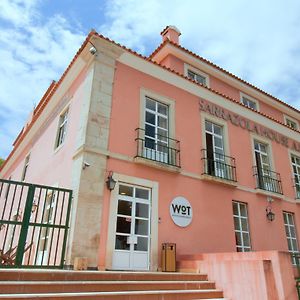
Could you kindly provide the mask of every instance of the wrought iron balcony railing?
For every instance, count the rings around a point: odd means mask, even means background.
[[[135,140],[137,143],[137,153],[135,157],[140,157],[177,167],[180,167],[180,142],[165,135],[155,134],[152,136],[147,136],[145,130],[140,128],[136,129],[137,136]]]
[[[254,176],[256,180],[256,188],[257,188],[271,192],[277,193],[279,194],[283,194],[282,188],[282,184],[280,176],[280,174],[272,171],[268,169],[261,168],[256,166],[253,167],[254,172]]]
[[[210,152],[209,153],[207,149],[202,149],[201,152],[202,152],[203,170],[203,174],[205,174],[223,179],[235,182],[237,181],[236,171],[235,158],[222,154],[215,152]]]

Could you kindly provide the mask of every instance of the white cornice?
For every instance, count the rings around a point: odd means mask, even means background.
[[[175,86],[192,94],[205,99],[230,111],[234,112],[238,110],[239,115],[254,121],[260,124],[276,131],[294,140],[299,141],[299,133],[296,132],[258,113],[231,101],[230,101],[219,95],[213,92],[208,89],[195,84],[178,75],[149,62],[135,55],[126,52],[122,54],[118,60],[122,63],[151,76],[165,82]]]
[[[173,45],[168,43],[154,55],[155,59],[152,59],[159,62],[163,59],[169,54],[173,55],[181,60],[186,63],[193,65],[194,67],[198,68],[212,76],[217,78],[241,91],[261,101],[262,101],[278,110],[287,114],[293,117],[298,120],[300,119],[300,114],[281,103],[275,100],[270,97],[246,84],[235,78],[229,75],[209,64],[190,54],[185,51],[180,49]]]

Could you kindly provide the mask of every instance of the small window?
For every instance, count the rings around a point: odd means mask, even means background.
[[[197,82],[201,84],[206,86],[207,85],[207,81],[206,76],[201,75],[190,70],[187,71],[188,78],[189,78],[196,81]]]
[[[294,180],[296,193],[296,198],[299,199],[300,199],[300,157],[298,157],[294,155],[291,156],[291,157],[293,173]]]
[[[21,181],[25,181],[26,176],[29,164],[30,155],[27,155],[25,159],[23,170],[22,174]]]
[[[64,141],[66,136],[66,130],[68,118],[68,110],[65,111],[60,115],[59,120],[59,125],[57,134],[56,145],[55,149],[56,148],[63,144]]]
[[[251,251],[250,236],[248,220],[247,204],[239,202],[233,201],[233,210],[234,228],[235,232],[236,248],[237,252],[247,252]]]
[[[283,212],[284,222],[285,229],[288,246],[288,250],[291,254],[295,254],[299,252],[296,230],[294,219],[294,214],[289,212]],[[293,259],[293,263],[296,264],[295,259],[294,257]]]
[[[254,101],[244,96],[242,96],[241,101],[244,105],[254,110],[257,110],[257,103]]]
[[[286,125],[292,128],[293,129],[298,129],[297,123],[294,121],[290,119],[286,118],[285,121],[286,121]]]

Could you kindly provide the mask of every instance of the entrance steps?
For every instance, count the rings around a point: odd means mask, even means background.
[[[207,275],[192,273],[133,272],[97,271],[77,271],[55,270],[38,270],[2,269],[0,272],[0,299],[37,299],[62,300],[75,299],[82,300],[86,299],[127,300],[204,300],[212,299],[217,300],[224,300],[222,291],[217,289],[214,282],[208,280]]]

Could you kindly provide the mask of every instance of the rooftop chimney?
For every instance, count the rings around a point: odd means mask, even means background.
[[[167,26],[161,33],[161,34],[163,41],[163,42],[167,40],[168,40],[174,43],[179,44],[179,37],[181,34],[181,33],[178,28],[177,28],[174,26]]]

